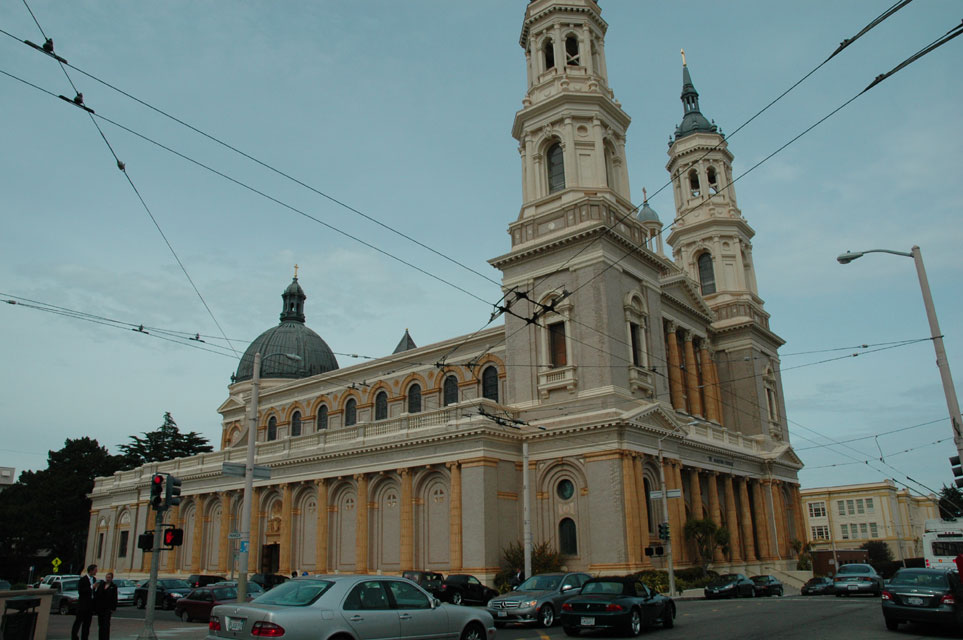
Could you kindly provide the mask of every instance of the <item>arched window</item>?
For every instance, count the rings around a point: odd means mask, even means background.
[[[555,64],[554,44],[551,39],[547,39],[543,45],[543,50],[545,62],[545,68],[546,70],[554,68]]]
[[[292,415],[291,424],[291,437],[302,435],[302,427],[301,414],[298,410]]]
[[[565,180],[563,151],[561,145],[556,142],[548,149],[546,154],[547,162],[547,172],[549,193],[553,193],[561,190],[565,188]]]
[[[567,351],[565,325],[565,321],[560,321],[548,324],[548,351],[549,361],[552,368],[557,368],[567,366]]]
[[[445,377],[443,385],[443,406],[447,406],[458,402],[458,385],[457,378],[452,375]]]
[[[416,383],[411,385],[408,390],[408,413],[417,413],[422,411],[422,402],[421,389],[420,385]]]
[[[497,368],[494,366],[489,366],[483,371],[482,378],[482,394],[484,398],[497,402],[499,401],[498,378]]]
[[[714,277],[712,258],[709,253],[702,253],[698,259],[698,266],[701,289],[703,295],[711,294],[716,292],[716,287]]]
[[[321,405],[318,410],[317,417],[316,428],[317,430],[328,429],[328,409],[326,405]]]
[[[267,432],[267,441],[273,441],[277,439],[277,422],[276,417],[272,416],[268,421]]]
[[[653,506],[650,498],[651,484],[648,478],[643,478],[643,497],[645,504],[647,519],[649,526],[649,532],[655,532],[656,517],[653,511]]]
[[[698,174],[696,170],[693,169],[688,172],[688,177],[691,194],[693,196],[699,196],[701,192],[700,189],[700,183]]]
[[[707,176],[709,185],[709,189],[710,193],[714,194],[718,192],[718,179],[716,169],[710,165],[707,170]]]
[[[578,37],[571,35],[566,38],[565,44],[566,56],[566,64],[570,66],[576,66],[580,65],[579,46]]]
[[[351,398],[345,403],[344,416],[344,426],[350,426],[355,425],[357,421],[357,404],[355,398]]]
[[[578,551],[576,527],[575,522],[570,518],[563,518],[560,522],[558,527],[559,535],[559,550],[562,555],[577,555]]]
[[[380,391],[375,398],[375,420],[385,420],[388,416],[388,399],[386,391]]]

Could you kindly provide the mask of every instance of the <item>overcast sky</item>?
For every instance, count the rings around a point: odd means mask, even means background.
[[[135,2],[29,1],[40,25],[69,63],[299,179],[330,197],[398,229],[497,281],[500,275],[485,260],[509,251],[508,227],[520,207],[520,161],[510,125],[525,93],[525,59],[518,43],[524,0],[438,1]],[[834,258],[847,249],[923,250],[951,365],[963,380],[960,240],[963,37],[917,61],[869,91],[735,184],[742,212],[754,230],[754,264],[773,330],[788,342],[781,350],[784,388],[793,444],[808,467],[799,474],[804,487],[881,480],[911,478],[935,489],[949,481],[950,425],[913,263],[907,258],[876,253],[843,267]],[[155,429],[169,410],[183,431],[195,430],[219,445],[219,407],[237,364],[211,318],[85,112],[55,97],[75,95],[58,64],[18,40],[44,41],[22,1],[0,4],[0,41],[0,69],[54,93],[54,97],[0,74],[0,193],[0,298],[38,301],[99,317],[99,324],[16,305],[0,306],[0,466],[37,470],[66,439],[89,435],[114,451],[132,435]],[[501,296],[498,286],[398,237],[334,203],[245,160],[88,77],[69,70],[87,105],[101,115],[283,202],[285,207],[103,121],[99,123],[134,184],[237,352],[278,321],[282,291],[299,263],[308,324],[326,340],[344,367],[358,361],[344,354],[389,355],[407,327],[419,346],[470,332],[485,324],[492,307],[292,211],[302,211],[493,303]],[[684,48],[703,112],[728,134],[827,58],[835,48],[892,5],[892,0],[652,2],[602,0],[610,87],[633,120],[628,132],[627,159],[634,202],[666,184],[667,140],[682,117],[680,48]],[[738,176],[960,22],[958,0],[922,0],[909,5],[840,54],[728,141]],[[668,188],[649,200],[667,224],[675,213]],[[200,335],[207,342],[171,342],[165,330]],[[150,336],[105,324],[104,319],[148,326]],[[828,448],[828,438],[855,442]]]

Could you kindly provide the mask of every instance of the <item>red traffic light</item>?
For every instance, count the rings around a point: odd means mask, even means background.
[[[154,474],[151,479],[150,503],[153,508],[158,511],[163,510],[164,505],[162,496],[165,477],[163,474]]]
[[[183,545],[183,529],[173,528],[165,530],[163,534],[163,542],[165,546],[172,547]]]

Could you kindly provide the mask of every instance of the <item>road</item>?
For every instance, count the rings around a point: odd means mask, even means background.
[[[905,640],[916,638],[959,638],[954,631],[920,625],[902,625],[898,633],[888,632],[883,623],[878,599],[869,597],[844,598],[787,596],[780,598],[765,598],[719,601],[696,600],[679,602],[675,629],[667,630],[650,630],[646,635],[655,640],[694,638],[701,640],[830,640],[876,640],[882,638]],[[156,611],[155,632],[159,640],[202,640],[206,634],[206,623],[183,623],[167,611]],[[144,611],[125,606],[117,611],[112,626],[112,640],[135,640],[143,628]],[[560,627],[545,629],[511,626],[497,631],[498,640],[538,640],[567,638]],[[73,616],[51,615],[48,640],[69,640]],[[96,640],[96,620],[91,631],[91,639]]]

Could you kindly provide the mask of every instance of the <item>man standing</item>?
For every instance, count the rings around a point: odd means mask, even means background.
[[[87,567],[87,574],[78,580],[78,596],[76,617],[71,630],[71,640],[89,640],[89,634],[93,613],[93,587],[96,582],[97,564],[92,564]]]
[[[94,588],[93,601],[93,607],[98,619],[98,640],[109,640],[110,634],[110,625],[112,612],[116,610],[118,597],[118,589],[116,585],[113,581],[113,574],[109,571],[105,577],[107,579],[96,584]]]

